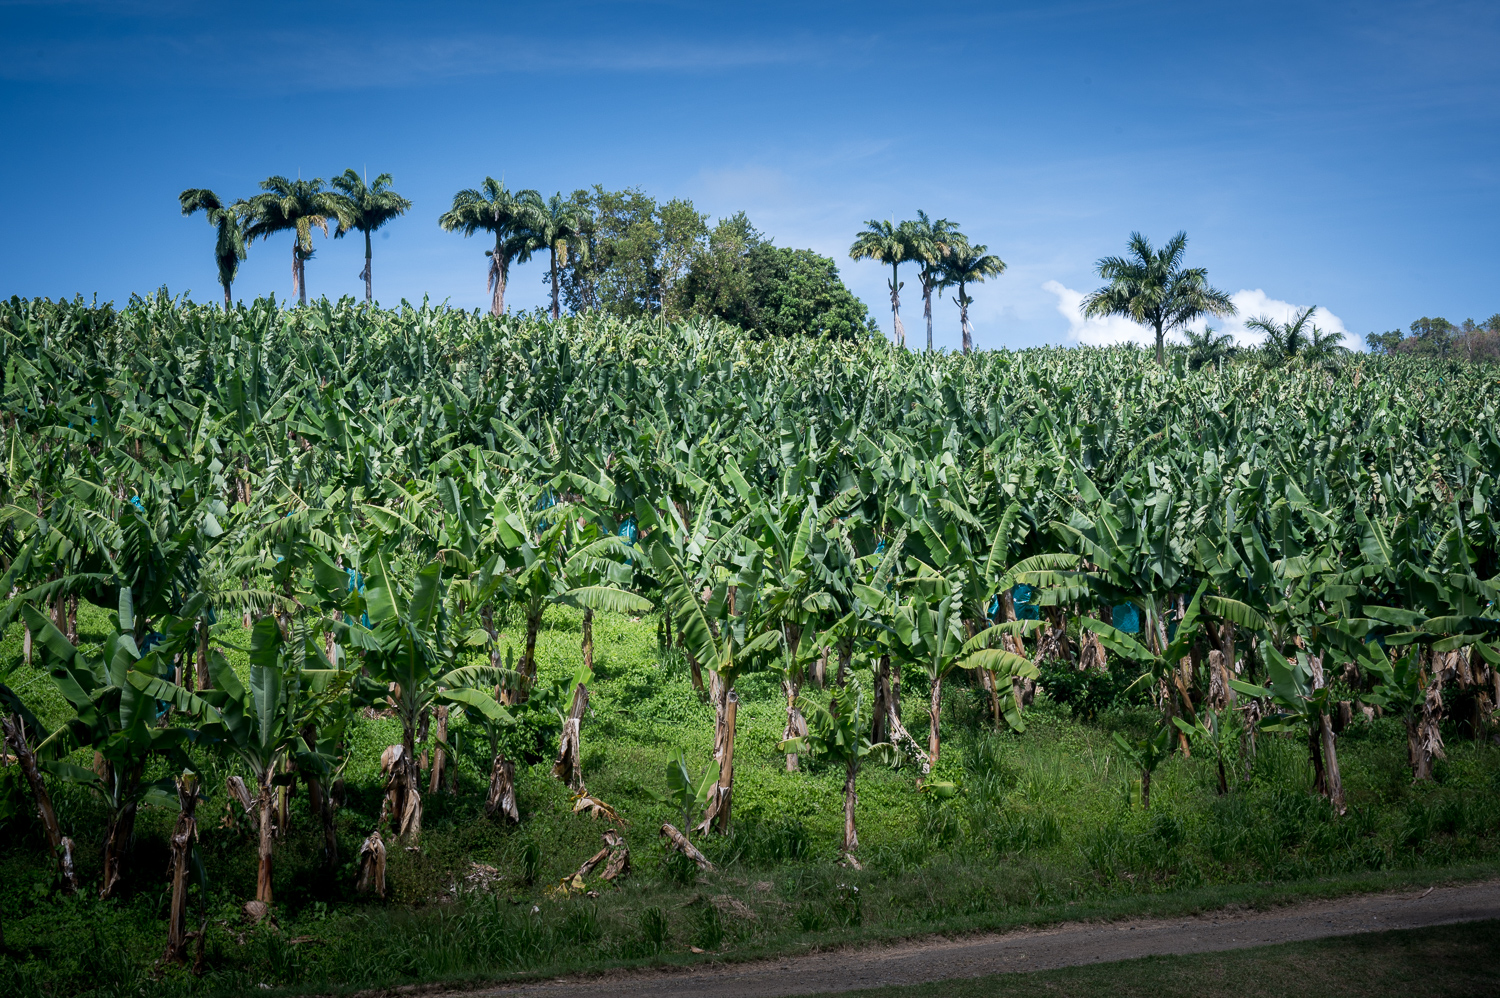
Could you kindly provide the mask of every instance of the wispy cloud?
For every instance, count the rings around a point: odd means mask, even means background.
[[[50,81],[104,78],[205,80],[260,90],[278,83],[287,91],[346,90],[400,87],[496,75],[550,73],[718,73],[822,59],[818,48],[797,39],[720,41],[686,37],[650,39],[575,39],[561,57],[551,43],[522,34],[337,37],[331,44],[327,37],[272,30],[247,32],[235,41],[233,65],[226,64],[223,38],[205,35],[146,32],[105,37],[0,42],[0,79]]]

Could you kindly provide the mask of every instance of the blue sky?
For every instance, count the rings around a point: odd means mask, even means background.
[[[1158,242],[1186,229],[1190,260],[1241,303],[1242,317],[1319,304],[1325,325],[1359,337],[1428,315],[1482,319],[1500,310],[1500,3],[966,3],[366,3],[0,2],[0,294],[124,298],[162,286],[208,301],[218,296],[209,227],[177,213],[181,189],[205,185],[228,197],[249,196],[268,174],[329,177],[348,167],[389,172],[416,207],[375,241],[375,295],[385,304],[428,297],[471,308],[485,304],[483,245],[436,228],[453,192],[491,175],[547,193],[589,185],[638,186],[662,199],[684,195],[715,217],[742,209],[778,243],[828,253],[888,332],[891,324],[881,267],[847,260],[847,247],[865,219],[946,216],[1009,263],[1007,274],[977,290],[973,315],[979,347],[1105,341],[1132,334],[1128,324],[1079,322],[1076,298],[1097,284],[1092,265],[1139,229]],[[360,294],[361,244],[320,238],[307,274],[312,294]],[[237,296],[290,293],[289,236],[255,245],[235,287]],[[542,264],[515,271],[508,300],[523,308],[545,301]],[[915,275],[908,272],[902,310],[910,338],[923,336]],[[958,344],[957,309],[946,301],[934,309],[938,345]]]

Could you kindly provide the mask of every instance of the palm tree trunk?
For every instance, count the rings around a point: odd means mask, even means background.
[[[366,302],[371,303],[373,298],[372,289],[372,256],[371,233],[367,230],[365,234],[365,267],[362,275],[365,282]]]
[[[227,281],[223,283],[225,303],[225,309],[226,313],[232,310],[232,296],[231,292],[232,282]]]
[[[968,301],[965,291],[964,284],[960,281],[960,289],[959,301],[961,313],[961,329],[963,353],[967,355],[972,352],[972,342],[971,329],[968,318]]]
[[[1164,366],[1165,362],[1164,355],[1164,331],[1162,323],[1158,320],[1155,324],[1156,359],[1159,366]]]
[[[555,245],[551,247],[550,260],[551,304],[551,317],[553,321],[558,320],[560,314],[559,305],[559,291],[557,259],[557,253]]]
[[[899,298],[899,290],[900,286],[897,277],[898,268],[897,263],[892,262],[893,276],[889,284],[891,296],[891,301],[893,316],[893,336],[897,345],[904,348],[904,329],[899,312],[900,303]]]
[[[924,277],[923,284],[924,317],[926,322],[927,344],[927,350],[930,354],[933,349],[933,334],[931,301],[932,297],[932,282]]]

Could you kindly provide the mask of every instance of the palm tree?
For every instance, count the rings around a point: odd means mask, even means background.
[[[958,230],[955,224],[946,219],[930,220],[924,211],[918,210],[918,221],[911,223],[912,238],[911,254],[918,262],[927,331],[927,351],[933,350],[932,307],[932,293],[940,287],[943,276],[942,263],[965,238]]]
[[[1184,333],[1189,353],[1189,366],[1191,370],[1197,370],[1206,365],[1221,366],[1223,360],[1233,356],[1237,351],[1233,337],[1226,333],[1220,333],[1207,325],[1201,333],[1187,328]]]
[[[1158,365],[1165,365],[1164,344],[1166,334],[1204,315],[1227,316],[1235,314],[1236,310],[1228,295],[1207,285],[1205,268],[1183,268],[1181,264],[1187,240],[1185,232],[1179,232],[1157,251],[1141,233],[1131,233],[1128,257],[1105,257],[1096,264],[1098,275],[1111,282],[1088,295],[1082,304],[1085,317],[1123,316],[1154,329]]]
[[[987,254],[987,247],[983,245],[970,246],[966,241],[953,246],[941,264],[941,279],[940,286],[944,288],[957,286],[959,292],[957,297],[953,299],[960,309],[963,353],[968,354],[972,349],[972,329],[968,317],[968,308],[974,299],[966,294],[966,285],[970,283],[983,283],[987,278],[1000,276],[1005,270],[1007,265],[996,256]]]
[[[365,267],[359,276],[365,281],[366,303],[372,302],[371,233],[411,208],[411,202],[388,189],[393,177],[388,173],[379,174],[373,185],[367,185],[365,178],[351,168],[331,181],[331,185],[341,193],[347,221],[341,220],[334,238],[342,237],[351,231],[363,232],[365,244]]]
[[[913,231],[911,223],[905,222],[898,226],[889,221],[869,220],[865,230],[859,233],[850,249],[850,257],[855,260],[872,259],[892,267],[892,278],[888,281],[893,317],[893,335],[897,345],[904,346],[904,330],[899,313],[899,292],[902,286],[898,278],[898,265],[902,260],[912,256]]]
[[[281,176],[273,176],[259,183],[263,193],[254,196],[246,203],[249,222],[244,233],[248,241],[269,238],[272,234],[289,230],[294,231],[292,268],[293,292],[297,294],[301,305],[307,305],[305,262],[314,255],[311,239],[311,229],[321,229],[326,238],[329,218],[336,219],[341,225],[346,222],[344,205],[338,194],[323,190],[323,179],[306,180],[299,178],[294,181]]]
[[[527,260],[535,247],[528,236],[526,221],[541,198],[535,191],[528,190],[512,193],[502,184],[487,176],[479,189],[464,189],[454,196],[452,207],[439,217],[439,225],[446,231],[460,231],[466,238],[481,230],[491,232],[495,235],[495,247],[485,253],[491,259],[487,287],[493,292],[491,314],[498,316],[504,313],[504,296],[510,264]]]
[[[1315,364],[1330,368],[1335,366],[1349,350],[1343,343],[1343,334],[1331,331],[1325,332],[1315,325],[1304,349],[1304,356],[1309,364]]]
[[[559,301],[560,287],[558,268],[567,264],[570,249],[581,259],[587,255],[586,231],[592,219],[588,210],[574,199],[563,199],[558,192],[545,202],[534,192],[525,192],[534,197],[528,198],[530,210],[525,224],[535,248],[546,248],[550,254],[551,318],[556,321],[560,316]]]
[[[246,203],[242,201],[226,206],[213,191],[206,189],[187,189],[179,197],[183,216],[189,216],[198,211],[205,212],[208,222],[216,231],[215,259],[218,267],[219,281],[224,290],[226,312],[232,307],[231,289],[240,262],[246,259],[247,255],[244,223]]]
[[[1302,354],[1310,342],[1309,326],[1311,317],[1317,309],[1316,305],[1299,312],[1291,322],[1278,322],[1266,316],[1257,316],[1247,321],[1246,327],[1264,332],[1266,337],[1262,345],[1265,357],[1273,363],[1285,362]]]

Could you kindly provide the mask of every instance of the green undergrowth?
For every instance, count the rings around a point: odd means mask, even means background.
[[[681,657],[657,653],[655,619],[601,615],[595,620],[596,679],[583,729],[583,766],[591,794],[617,809],[634,871],[617,884],[590,879],[584,892],[558,890],[611,825],[573,813],[569,793],[550,774],[558,727],[537,712],[523,729],[506,733],[505,751],[516,759],[520,825],[497,824],[482,815],[489,743],[454,725],[459,793],[427,795],[420,851],[392,847],[384,901],[354,895],[355,851],[376,824],[382,792],[377,757],[400,733],[390,717],[362,716],[353,729],[338,826],[340,862],[329,867],[303,794],[293,798],[291,827],[276,845],[274,924],[249,925],[240,906],[255,893],[255,835],[224,797],[227,763],[201,759],[209,799],[200,807],[200,846],[209,887],[191,890],[192,922],[207,919],[203,977],[155,965],[165,941],[168,811],[143,808],[122,897],[107,902],[57,893],[37,823],[12,767],[0,779],[0,909],[7,951],[0,959],[0,995],[148,995],[336,991],[693,959],[692,947],[730,960],[856,940],[978,930],[1062,919],[1181,913],[1232,904],[1274,904],[1312,896],[1492,876],[1500,871],[1500,749],[1452,734],[1435,782],[1414,788],[1405,766],[1405,733],[1394,721],[1357,722],[1338,741],[1350,811],[1341,817],[1313,794],[1306,745],[1301,739],[1261,735],[1254,759],[1228,758],[1233,792],[1221,798],[1211,760],[1175,757],[1155,774],[1150,812],[1140,810],[1134,774],[1120,761],[1112,734],[1140,736],[1155,720],[1114,678],[1081,710],[1079,697],[1038,695],[1022,735],[992,731],[985,694],[962,679],[945,686],[943,751],[935,777],[958,788],[950,799],[917,792],[911,771],[868,767],[859,778],[860,871],[839,865],[843,770],[814,763],[790,775],[777,748],[785,705],[771,676],[741,679],[733,835],[698,840],[719,869],[707,875],[664,854],[656,835],[663,821],[681,821],[662,800],[665,763],[681,747],[696,770],[709,760],[713,711],[694,690]],[[97,887],[103,832],[102,807],[78,787],[52,784],[61,822],[77,844],[80,876]],[[578,662],[579,617],[564,609],[549,612],[538,645],[543,687]],[[12,683],[47,724],[63,720],[67,708],[43,674],[22,669]],[[919,674],[906,676],[903,717],[919,739],[925,732],[927,691]],[[81,642],[103,640],[106,616],[88,605],[80,613]],[[0,657],[20,655],[15,629],[0,644]],[[230,629],[225,646],[244,649],[248,636]]]

